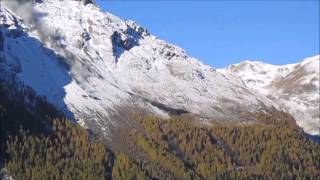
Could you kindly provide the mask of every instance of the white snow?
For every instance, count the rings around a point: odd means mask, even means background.
[[[23,16],[12,12],[6,7],[2,7],[0,11],[0,29],[6,36],[4,43],[5,64],[9,70],[11,65],[20,67],[20,71],[16,71],[17,78],[33,88],[41,95],[47,96],[48,100],[72,117],[78,120],[81,125],[91,127],[98,127],[108,135],[110,126],[117,126],[117,119],[112,118],[114,114],[121,113],[118,109],[124,106],[132,108],[142,108],[154,113],[167,117],[168,113],[150,102],[156,102],[174,109],[179,109],[191,112],[204,118],[240,120],[244,111],[259,111],[264,105],[278,107],[277,103],[263,96],[258,92],[247,87],[257,85],[264,87],[269,84],[275,78],[274,74],[284,77],[288,74],[293,65],[286,66],[276,70],[273,66],[255,62],[254,69],[247,69],[240,77],[257,80],[252,83],[244,83],[236,77],[227,73],[221,73],[191,57],[182,49],[159,39],[151,35],[144,29],[132,21],[126,21],[106,12],[91,4],[85,6],[79,1],[69,1],[43,0],[43,3],[35,4],[36,23],[29,25]],[[18,32],[23,32],[15,37],[11,35]],[[267,76],[260,75],[262,70],[266,72]]]

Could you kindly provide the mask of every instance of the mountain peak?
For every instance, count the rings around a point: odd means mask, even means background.
[[[5,69],[20,81],[33,88],[39,95],[44,96],[57,107],[86,127],[109,134],[110,128],[119,126],[129,120],[124,118],[126,113],[134,110],[138,110],[166,117],[176,114],[189,113],[206,121],[213,121],[211,120],[236,122],[247,121],[253,118],[246,115],[267,107],[271,107],[274,103],[266,98],[257,96],[256,93],[246,88],[242,82],[232,76],[222,74],[189,55],[182,49],[152,36],[143,28],[132,21],[125,21],[94,6],[84,6],[77,1],[66,1],[46,0],[33,6],[34,12],[30,14],[31,18],[22,13],[23,9],[12,9],[9,13],[10,6],[3,7],[0,13],[1,21],[1,32],[4,36],[3,45],[4,62]]]

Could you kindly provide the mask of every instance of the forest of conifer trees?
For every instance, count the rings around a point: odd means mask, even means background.
[[[122,145],[125,149],[109,148],[107,141],[102,141],[90,136],[87,130],[66,119],[51,105],[43,98],[37,96],[32,90],[27,88],[15,89],[1,82],[0,91],[1,154],[0,158],[7,173],[15,179],[168,179],[320,179],[320,146],[307,138],[291,116],[283,112],[273,111],[266,113],[255,113],[258,120],[255,124],[224,124],[200,125],[191,118],[174,117],[168,120],[164,120],[154,116],[144,116],[133,113],[131,121],[135,128],[119,128],[118,131],[123,131],[122,135],[117,137],[124,140]],[[33,106],[28,103],[32,102]]]

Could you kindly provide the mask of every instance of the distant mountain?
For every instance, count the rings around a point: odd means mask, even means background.
[[[218,71],[225,74],[231,74],[243,80],[244,84],[248,87],[261,93],[276,102],[280,103],[280,109],[284,110],[292,114],[296,119],[299,125],[304,128],[305,131],[312,134],[318,134],[320,129],[319,96],[319,84],[320,80],[319,69],[320,67],[319,62],[320,56],[319,55],[302,60],[300,63],[279,66],[281,65],[273,65],[257,61],[246,61],[226,67],[225,69],[219,69]]]

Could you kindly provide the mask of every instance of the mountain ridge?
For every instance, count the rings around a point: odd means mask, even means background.
[[[241,80],[232,75],[220,73],[214,68],[204,65],[198,60],[190,56],[182,49],[157,38],[133,21],[125,21],[109,13],[103,11],[93,4],[84,4],[79,1],[64,1],[44,0],[40,2],[25,6],[33,11],[30,15],[25,15],[23,9],[5,3],[0,11],[1,33],[4,37],[2,53],[2,67],[8,73],[36,90],[39,95],[47,97],[48,101],[66,113],[69,118],[78,120],[78,123],[86,127],[100,131],[106,135],[110,134],[110,127],[119,127],[119,122],[113,119],[124,114],[123,109],[142,109],[147,112],[169,118],[171,111],[193,113],[206,123],[213,120],[245,123],[254,119],[252,112],[263,111],[273,107],[278,108],[279,105],[272,100],[247,87]]]

